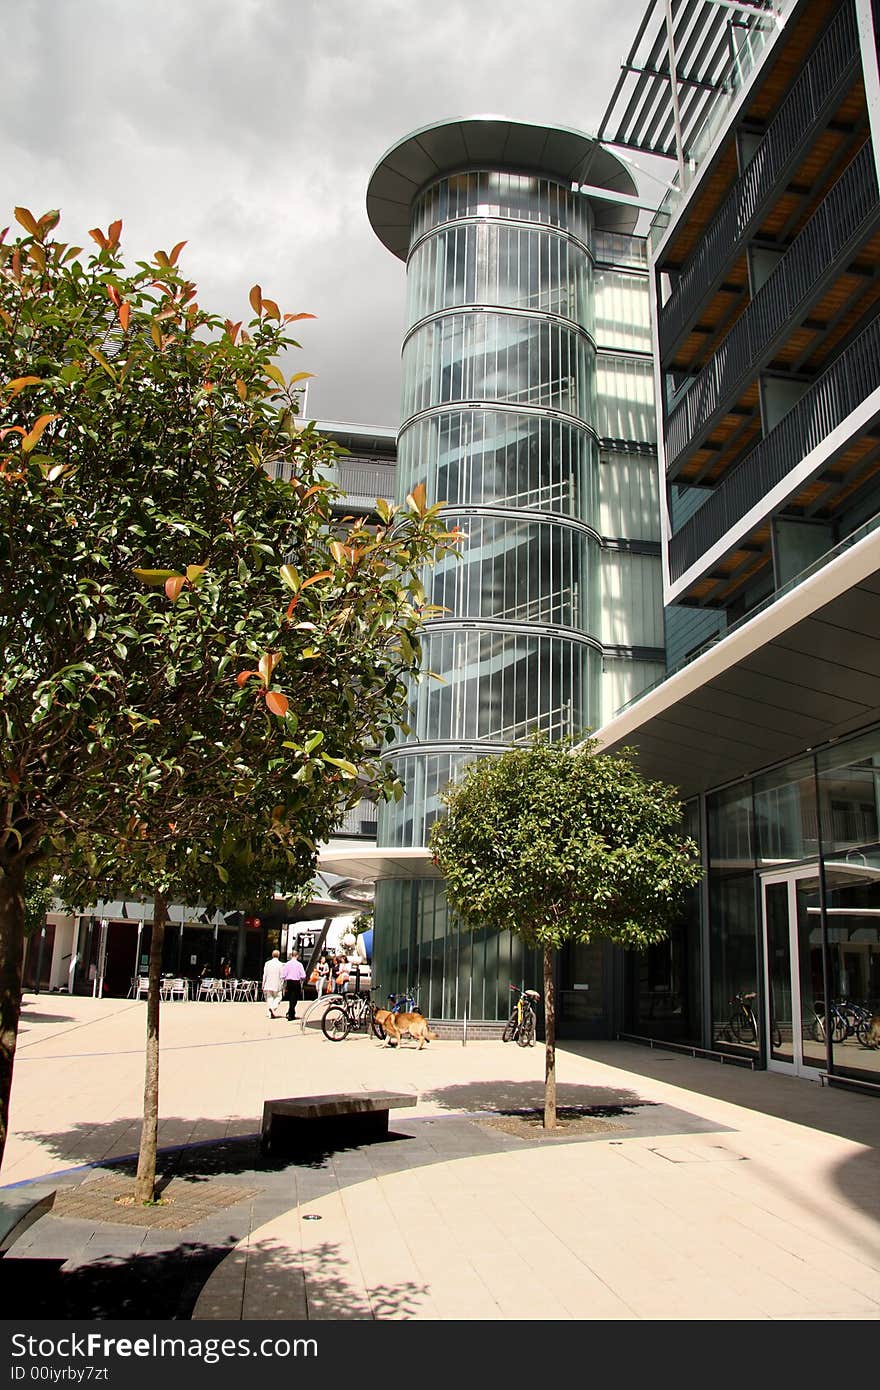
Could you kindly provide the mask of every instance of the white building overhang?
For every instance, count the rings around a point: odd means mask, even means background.
[[[875,530],[609,721],[597,734],[603,752],[631,746],[639,751],[639,767],[646,776],[672,782],[685,797],[730,782],[880,720],[880,532]]]
[[[341,877],[370,882],[386,878],[409,879],[420,878],[441,878],[442,874],[434,864],[431,852],[427,847],[407,848],[384,848],[373,845],[354,844],[347,846],[336,843],[321,850],[317,872],[340,875]]]
[[[324,899],[316,897],[307,904],[290,907],[281,904],[282,915],[290,922],[306,922],[338,917],[349,917],[352,913],[351,904],[333,899]]]

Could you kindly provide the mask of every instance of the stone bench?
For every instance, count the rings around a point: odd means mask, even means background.
[[[34,1223],[51,1210],[55,1199],[55,1191],[33,1187],[0,1192],[0,1255],[4,1254],[25,1232]]]
[[[412,1094],[385,1092],[360,1092],[268,1100],[264,1103],[261,1130],[260,1151],[266,1156],[282,1147],[296,1149],[332,1146],[385,1138],[388,1133],[389,1109],[415,1106],[418,1098]]]

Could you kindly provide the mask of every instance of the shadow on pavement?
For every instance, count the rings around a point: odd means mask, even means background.
[[[823,1087],[811,1080],[720,1064],[714,1061],[622,1042],[566,1042],[557,1046],[562,1067],[565,1052],[617,1068],[631,1076],[661,1081],[693,1093],[738,1105],[753,1111],[871,1146],[880,1147],[880,1105],[877,1098],[837,1088]]]
[[[544,1087],[540,1081],[499,1080],[449,1085],[422,1092],[420,1098],[448,1110],[470,1112],[513,1112],[544,1108]],[[625,1088],[560,1083],[557,1087],[557,1105],[575,1109],[586,1110],[598,1114],[605,1110],[619,1112],[621,1107],[642,1106],[648,1103],[635,1092]]]
[[[835,1184],[848,1203],[876,1222],[880,1222],[880,1148],[866,1148],[842,1160],[834,1169],[832,1175]],[[874,1256],[880,1261],[880,1246]],[[880,1105],[876,1122],[880,1125]]]
[[[40,1318],[190,1320],[200,1294],[212,1273],[235,1246],[231,1239],[221,1243],[187,1242],[173,1249],[107,1256],[80,1264],[67,1264],[59,1258],[7,1257],[0,1260],[0,1303],[5,1318],[34,1320]],[[253,1262],[265,1316],[299,1318],[408,1318],[418,1311],[427,1296],[427,1287],[413,1282],[370,1287],[365,1300],[361,1285],[353,1286],[348,1275],[349,1266],[336,1244],[322,1243],[307,1251],[285,1250],[273,1242],[256,1245],[247,1257]],[[229,1316],[240,1317],[240,1305]],[[253,1309],[252,1316],[264,1315]]]
[[[59,1167],[76,1167],[95,1164],[116,1168],[124,1165],[138,1150],[141,1125],[141,1117],[128,1117],[100,1123],[78,1122],[60,1131],[17,1131],[18,1137],[37,1142],[58,1160]],[[240,1136],[228,1135],[228,1123],[221,1120],[215,1122],[189,1117],[164,1117],[160,1120],[159,1147],[161,1157],[172,1154],[179,1148],[190,1146],[193,1152],[216,1150],[216,1161],[222,1163],[227,1145],[230,1153],[238,1153],[248,1144],[253,1153],[256,1143],[255,1132]],[[252,1131],[258,1130],[259,1122],[255,1118]],[[224,1168],[212,1171],[228,1171]]]
[[[23,1003],[20,1017],[19,1032],[23,1034],[27,1032],[27,1024],[53,1024],[75,1023],[79,1021],[74,1016],[59,1014],[51,1014],[35,1012],[32,1007],[26,1007]]]
[[[285,1249],[272,1239],[252,1243],[247,1253],[244,1315],[246,1319],[344,1319],[348,1320],[409,1319],[418,1313],[429,1295],[428,1286],[411,1281],[394,1284],[365,1285],[359,1280],[352,1282],[351,1252],[346,1256],[339,1245],[325,1241],[306,1250]],[[210,1303],[212,1290],[208,1288],[206,1303]]]
[[[71,1266],[61,1259],[7,1255],[0,1260],[0,1303],[7,1318],[90,1319],[94,1318],[189,1319],[204,1283],[232,1246],[232,1241],[223,1244],[185,1243],[168,1250],[139,1252],[131,1255],[110,1256]]]
[[[227,1136],[223,1123],[199,1122],[199,1140],[192,1141],[193,1121],[173,1118],[161,1121],[161,1140],[157,1159],[158,1189],[162,1190],[172,1178],[198,1184],[215,1177],[283,1172],[289,1168],[323,1168],[334,1155],[370,1147],[371,1143],[385,1144],[409,1140],[409,1135],[392,1132],[371,1142],[358,1135],[349,1143],[311,1143],[301,1148],[268,1156],[261,1155],[258,1134]],[[82,1167],[82,1181],[101,1170],[134,1176],[136,1171],[140,1121],[128,1120],[93,1125],[79,1124],[58,1132],[21,1132],[20,1138],[36,1140],[59,1160],[59,1165]],[[118,1137],[121,1126],[126,1131],[128,1152],[118,1157],[104,1157]],[[34,1180],[45,1184],[51,1174]],[[204,1132],[216,1128],[216,1138]]]

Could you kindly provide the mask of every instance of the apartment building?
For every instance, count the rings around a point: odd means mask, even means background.
[[[880,1085],[880,1051],[859,1038],[857,1007],[880,1015],[880,251],[878,13],[870,0],[795,0],[746,4],[683,1],[649,4],[599,133],[613,145],[667,159],[672,183],[652,227],[650,277],[656,356],[667,676],[604,724],[603,746],[637,745],[644,771],[677,784],[688,799],[689,829],[699,841],[707,876],[670,943],[623,965],[621,1027],[632,1034],[684,1041],[789,1073],[868,1087]]]

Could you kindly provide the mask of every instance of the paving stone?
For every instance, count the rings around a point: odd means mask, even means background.
[[[207,1204],[178,1232],[82,1218],[83,1206],[108,1176],[130,1184],[132,1165],[107,1163],[105,1154],[135,1147],[142,1064],[142,1011],[132,1018],[113,1001],[63,1000],[78,1016],[77,1032],[42,1044],[35,1024],[14,1085],[14,1121],[4,1175],[42,1178],[73,1161],[100,1165],[64,1179],[73,1216],[44,1217],[0,1264],[5,1313],[27,1297],[27,1315],[91,1316],[380,1318],[605,1319],[877,1318],[880,1307],[880,1107],[865,1097],[619,1044],[562,1044],[558,1051],[561,1104],[623,1109],[612,1118],[623,1129],[568,1138],[526,1138],[487,1129],[477,1114],[491,1107],[519,1111],[540,1102],[540,1056],[494,1043],[444,1044],[396,1055],[357,1038],[338,1048],[292,1030],[284,1049],[249,1009],[180,1005],[164,1012],[162,1137],[176,1144],[202,1137],[214,1141],[161,1157],[170,1192],[230,1197],[234,1205]],[[254,1137],[264,1095],[289,1094],[291,1058],[312,1092],[398,1087],[419,1093],[418,1106],[391,1123],[395,1138],[298,1163],[260,1164]],[[199,1117],[191,1118],[193,1041],[199,1041]],[[125,1094],[132,1095],[132,1114],[119,1113]],[[58,1104],[44,1103],[48,1085]]]

